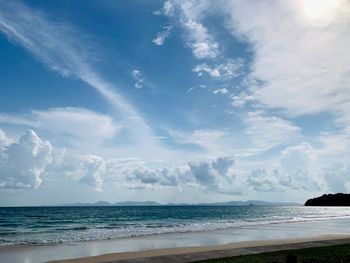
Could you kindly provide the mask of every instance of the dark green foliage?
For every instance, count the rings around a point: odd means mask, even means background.
[[[202,263],[286,263],[287,257],[293,254],[297,259],[297,263],[350,263],[350,244],[345,245],[341,245],[331,246],[316,248],[310,248],[294,250],[289,250],[274,252],[265,253],[252,255],[240,256],[228,258],[216,259],[204,261],[199,261]]]
[[[346,194],[339,193],[335,194],[325,194],[320,197],[318,197],[310,199],[305,202],[305,206],[350,206],[350,194]]]

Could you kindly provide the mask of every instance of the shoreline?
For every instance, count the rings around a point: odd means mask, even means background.
[[[321,235],[309,237],[297,238],[292,238],[265,240],[248,241],[240,242],[235,242],[223,245],[203,246],[181,247],[156,249],[141,251],[114,253],[102,254],[102,255],[86,257],[70,259],[48,261],[45,263],[93,263],[116,262],[120,261],[124,262],[128,261],[132,262],[138,259],[142,260],[142,262],[153,262],[161,260],[165,257],[168,258],[169,262],[182,262],[183,258],[188,258],[189,262],[196,260],[203,260],[217,258],[223,255],[223,254],[242,255],[275,251],[286,249],[294,249],[310,247],[317,247],[338,244],[345,244],[350,243],[350,235],[332,234],[327,235]]]
[[[310,223],[316,223],[325,221],[342,220],[350,220],[350,215],[348,216],[333,218],[327,218],[307,219],[295,221],[293,220],[288,220],[280,222],[272,222],[260,224],[254,223],[250,224],[240,225],[229,227],[223,227],[210,229],[181,231],[174,231],[154,233],[136,235],[124,236],[113,238],[106,238],[86,240],[81,240],[64,242],[48,243],[38,243],[20,244],[16,244],[4,245],[0,246],[0,251],[4,249],[16,249],[36,247],[43,247],[65,245],[74,245],[83,243],[102,242],[108,242],[120,240],[137,239],[144,239],[151,238],[159,236],[168,236],[194,234],[219,233],[225,231],[232,231],[242,229],[260,229],[267,228],[275,226],[285,226],[297,224]]]
[[[307,238],[328,239],[334,239],[338,237],[350,237],[350,218],[345,219],[333,219],[325,221],[300,222],[279,224],[264,225],[214,231],[183,233],[176,233],[160,234],[148,236],[116,239],[55,244],[56,245],[12,246],[0,247],[0,255],[3,263],[39,263],[63,260],[92,257],[109,254],[132,253],[151,253],[145,251],[152,251],[157,250],[174,252],[178,248],[182,248],[178,251],[185,251],[196,253],[212,253],[210,248],[221,249],[231,244],[250,246],[257,244],[269,244],[265,242],[279,242],[286,239],[290,241],[291,239],[299,243]],[[203,250],[203,252],[194,252],[192,251]]]

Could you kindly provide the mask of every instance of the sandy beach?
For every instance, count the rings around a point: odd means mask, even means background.
[[[217,258],[225,254],[229,256],[234,255],[242,255],[261,252],[266,252],[277,251],[283,249],[291,249],[313,247],[323,246],[337,244],[343,244],[350,243],[350,235],[319,235],[319,236],[300,238],[252,241],[231,243],[226,245],[208,246],[185,247],[177,248],[158,249],[143,251],[119,253],[113,253],[96,256],[73,259],[50,261],[47,263],[93,263],[116,262],[120,261],[125,262],[135,262],[135,260],[140,259],[144,262],[192,262],[198,260]]]

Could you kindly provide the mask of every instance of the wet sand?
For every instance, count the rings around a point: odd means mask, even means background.
[[[188,247],[177,248],[159,249],[144,251],[106,254],[97,256],[74,259],[51,261],[48,263],[90,263],[125,262],[169,262],[193,262],[199,260],[204,260],[229,256],[234,256],[276,251],[284,249],[294,249],[324,246],[338,244],[346,244],[350,243],[350,235],[319,235],[321,236],[308,237],[304,238],[284,239],[253,241],[240,242],[224,245],[210,246]]]

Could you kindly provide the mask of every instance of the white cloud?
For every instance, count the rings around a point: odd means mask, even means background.
[[[218,193],[222,194],[235,195],[241,195],[242,193],[241,189],[234,184],[235,176],[234,174],[229,172],[234,163],[233,159],[229,157],[218,157],[216,160],[207,162],[192,162],[188,163],[189,169],[189,174],[194,177],[195,181],[199,183],[206,191]]]
[[[348,192],[348,187],[346,186],[350,184],[350,171],[349,166],[344,163],[339,162],[341,163],[336,163],[324,169],[324,178],[327,183],[329,190],[334,193],[341,192]]]
[[[259,168],[252,171],[247,180],[248,185],[252,187],[255,191],[262,192],[274,192],[283,190],[280,187],[278,179],[278,170],[274,169],[275,170],[272,170],[270,174],[266,171],[266,169]]]
[[[277,158],[277,159],[260,163],[260,168],[254,168],[250,174],[248,174],[247,185],[257,192],[286,192],[292,190],[300,192],[318,194],[327,190],[327,184],[323,177],[324,173],[324,167],[328,165],[322,162],[314,149],[309,143],[301,143],[294,146],[288,147],[281,151]]]
[[[214,91],[213,90],[213,94],[220,94],[218,93],[224,94],[228,93],[228,90],[225,88],[221,88],[223,89],[218,89]]]
[[[224,176],[226,175],[230,167],[234,164],[234,160],[232,158],[225,156],[223,157],[218,157],[214,162],[213,160],[212,165],[213,169],[217,171],[219,175]]]
[[[65,138],[66,142],[68,141],[72,143],[82,142],[86,143],[87,141],[91,144],[95,145],[107,140],[112,139],[118,133],[122,126],[116,124],[110,116],[93,112],[89,110],[81,108],[75,108],[69,107],[67,108],[52,108],[45,111],[32,110],[30,114],[18,115],[0,114],[0,123],[4,123],[18,125],[22,125],[44,131],[48,131],[56,137]]]
[[[198,59],[209,58],[215,58],[218,54],[219,53],[218,48],[218,43],[212,41],[209,36],[207,32],[207,30],[202,24],[195,22],[191,20],[189,20],[182,24],[186,29],[188,32],[187,39],[188,37],[188,43],[187,43],[192,49],[194,56],[198,58]]]
[[[159,15],[163,14],[167,16],[172,16],[174,11],[174,7],[172,3],[169,1],[165,1],[162,9],[160,10],[155,11],[154,13],[155,15]]]
[[[138,82],[134,84],[134,87],[138,89],[144,88],[142,87],[144,86],[140,83]]]
[[[28,130],[25,134],[20,137],[19,141],[5,146],[4,148],[0,149],[0,188],[35,188],[39,187],[42,181],[41,175],[42,176],[47,165],[51,163],[52,157],[51,159],[52,145],[47,141],[42,141],[33,130]]]
[[[232,105],[236,107],[242,107],[246,103],[250,101],[255,101],[255,99],[252,95],[248,95],[247,93],[243,91],[238,96],[234,95],[231,95],[232,101]]]
[[[50,69],[58,72],[65,77],[71,76],[79,79],[85,82],[95,89],[108,100],[119,113],[132,135],[132,138],[142,145],[150,143],[157,145],[152,131],[135,108],[124,98],[117,92],[115,87],[100,77],[94,67],[93,64],[95,57],[89,42],[84,40],[84,35],[76,30],[71,25],[62,22],[58,23],[51,19],[45,14],[39,10],[32,9],[17,1],[2,1],[0,4],[0,31],[4,33],[10,40],[20,45],[30,52]]]
[[[166,38],[170,37],[170,33],[172,29],[172,26],[165,26],[164,29],[166,29],[158,33],[157,34],[156,39],[155,37],[152,41],[155,45],[159,46],[163,45]]]
[[[205,72],[209,74],[209,75],[215,78],[218,78],[222,75],[220,75],[220,71],[216,68],[210,68],[207,64],[203,63],[204,64],[197,65],[192,71],[196,72],[199,75],[197,76],[202,76],[204,71]]]
[[[205,162],[202,162],[198,163],[189,163],[190,170],[193,175],[197,181],[201,184],[208,185],[213,185],[216,183],[215,180],[215,175],[212,170],[209,163]]]
[[[203,150],[202,154],[207,155],[223,155],[230,151],[231,146],[227,137],[230,136],[226,130],[195,130],[190,132],[186,132],[171,130],[169,130],[169,134],[180,144],[191,144],[195,145],[199,147]]]
[[[46,111],[42,111],[32,110],[33,120],[37,123],[36,127],[42,129],[48,129],[55,133],[69,133],[77,137],[90,138],[95,137],[107,139],[113,138],[120,128],[114,123],[113,119],[109,116],[93,112],[89,110],[80,108],[53,108]]]
[[[187,89],[186,93],[189,93],[195,89],[195,87],[190,87],[192,88]]]
[[[179,173],[178,169],[174,169],[170,170],[165,168],[161,169],[158,169],[154,171],[144,167],[137,167],[139,168],[134,168],[129,171],[128,180],[133,182],[133,185],[146,185],[162,187],[177,187],[179,183]]]
[[[301,136],[300,132],[301,130],[300,128],[285,120],[278,117],[272,116],[266,116],[263,112],[259,111],[249,112],[247,116],[243,120],[246,125],[245,133],[250,136],[251,140],[257,151],[263,151],[271,148],[281,144],[292,143],[296,139]]]
[[[209,58],[215,58],[219,53],[219,47],[218,43],[214,41],[213,37],[209,34],[207,29],[201,22],[200,13],[207,8],[208,3],[204,1],[175,1],[171,2],[167,1],[164,4],[162,13],[169,17],[175,18],[180,25],[185,31],[185,41],[187,46],[192,49],[193,54],[196,58],[200,59]]]
[[[103,182],[106,171],[106,164],[105,160],[101,157],[96,155],[77,155],[73,156],[66,156],[63,163],[58,167],[60,171],[65,173],[69,177],[76,180],[80,183],[92,186],[96,191],[102,191]]]
[[[0,150],[4,150],[4,148],[10,144],[10,140],[3,131],[4,130],[0,129]]]
[[[200,64],[195,67],[191,71],[196,72],[199,77],[203,75],[204,72],[208,74],[212,77],[218,79],[222,79],[227,80],[238,77],[242,74],[241,70],[244,64],[243,60],[241,59],[237,59],[235,60],[231,59],[224,63],[218,64],[212,67],[209,66],[205,63]]]
[[[252,190],[256,192],[282,192],[293,190],[308,192],[322,192],[328,189],[332,191],[343,191],[350,182],[348,165],[341,162],[329,166],[322,161],[324,153],[306,143],[286,148],[276,161],[264,167],[252,169],[249,174],[248,169],[234,168],[234,161],[232,157],[224,156],[204,161],[190,162],[186,165],[169,168],[150,169],[140,158],[106,159],[96,155],[80,155],[62,152],[58,156],[54,156],[52,147],[50,143],[39,138],[34,131],[29,130],[17,142],[8,144],[0,150],[0,182],[1,188],[38,188],[44,179],[62,180],[63,175],[79,184],[91,186],[98,191],[102,191],[106,188],[117,187],[124,187],[130,189],[152,189],[175,188],[179,190],[183,188],[226,195],[239,195],[248,193]]]
[[[312,114],[324,111],[329,111],[341,116],[348,116],[350,95],[347,88],[350,82],[349,72],[350,68],[350,36],[349,1],[338,1],[338,5],[332,9],[332,14],[322,14],[316,19],[310,19],[305,8],[304,1],[265,1],[259,2],[249,1],[236,1],[228,2],[224,7],[230,17],[226,22],[227,27],[231,29],[234,35],[248,42],[255,53],[253,63],[251,77],[263,82],[260,87],[254,90],[252,96],[268,107],[284,109],[290,115]],[[315,12],[320,5],[314,7]]]
[[[132,75],[135,81],[136,81],[134,85],[135,88],[139,89],[143,88],[143,84],[145,79],[144,80],[142,73],[138,70],[136,69],[132,71]]]

